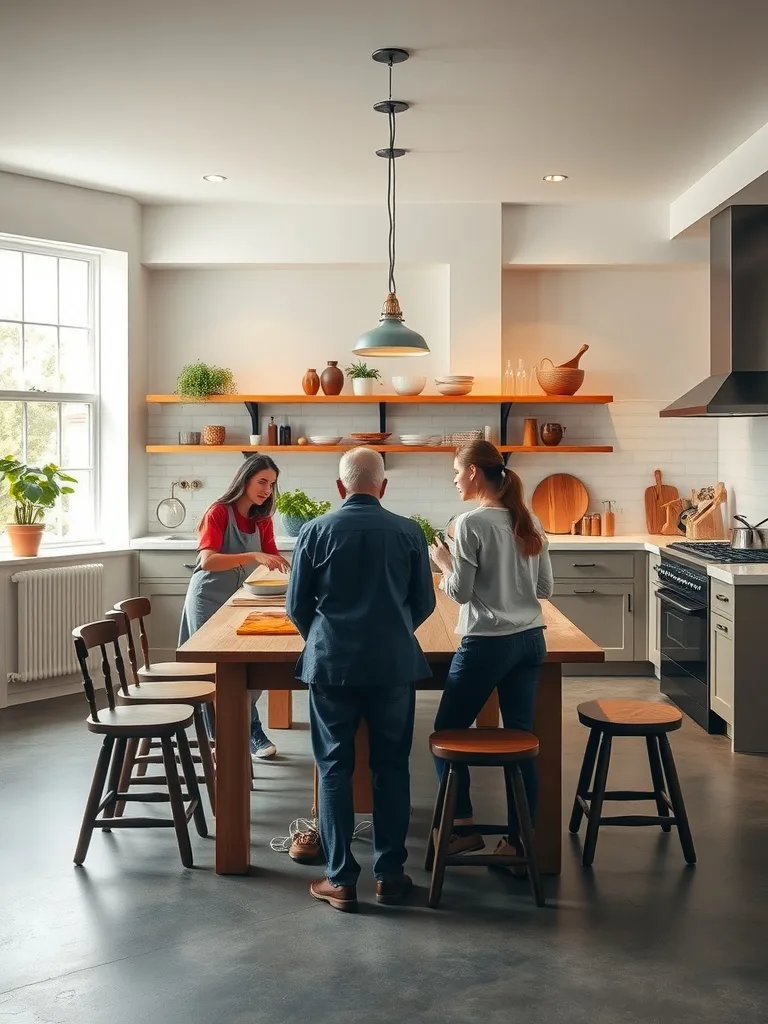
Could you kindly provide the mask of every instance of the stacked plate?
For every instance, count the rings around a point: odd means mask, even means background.
[[[383,445],[392,433],[373,432],[365,433],[350,433],[350,438],[360,445]]]
[[[340,443],[342,439],[342,436],[319,435],[312,435],[309,439],[313,445],[324,446],[334,446]]]
[[[472,389],[474,380],[474,376],[450,375],[435,378],[435,384],[439,393],[448,396],[462,396],[470,393]]]
[[[422,447],[439,445],[442,439],[428,434],[402,434],[400,438],[401,443],[406,446],[415,446]]]

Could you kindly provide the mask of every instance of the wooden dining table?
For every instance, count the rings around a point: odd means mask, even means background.
[[[290,726],[291,691],[306,688],[293,676],[304,641],[298,636],[236,635],[249,609],[226,604],[177,650],[177,661],[216,663],[216,808],[215,869],[218,874],[245,874],[251,862],[250,690],[266,690],[276,701],[276,718]],[[559,874],[561,863],[562,819],[562,664],[604,661],[604,652],[549,602],[543,602],[547,655],[538,686],[534,730],[539,739],[539,800],[536,841],[541,873]],[[416,684],[417,690],[442,690],[450,663],[461,638],[456,632],[459,607],[437,588],[437,608],[416,634],[434,675]],[[498,704],[495,694],[477,718],[478,727],[498,725]],[[358,743],[357,774],[369,771]]]

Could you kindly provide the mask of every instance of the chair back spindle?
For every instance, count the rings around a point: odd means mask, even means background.
[[[149,642],[145,619],[151,614],[151,604],[148,598],[140,597],[125,600],[117,604],[116,608],[127,615],[129,622],[128,634],[129,638],[129,658],[132,653],[132,667],[136,662],[136,652],[132,628],[129,624],[134,620],[138,620],[143,663],[143,667],[149,669],[151,665]],[[138,665],[134,671],[138,673]]]
[[[93,682],[88,669],[87,661],[89,653],[98,647],[101,654],[101,669],[103,676],[109,709],[114,710],[116,705],[114,685],[108,647],[112,646],[119,687],[123,693],[127,693],[127,685],[118,642],[121,633],[120,624],[113,619],[104,619],[76,627],[72,632],[77,657],[80,665],[86,697],[95,721],[99,720],[96,706]]]
[[[125,612],[115,608],[105,613],[105,618],[116,623],[118,630],[118,637],[114,640],[115,658],[115,663],[118,675],[120,689],[123,694],[127,696],[129,692],[125,669],[125,665],[119,640],[123,636],[127,637],[128,655],[133,681],[136,687],[141,686],[135,662],[135,652],[131,658],[131,632],[130,621]]]

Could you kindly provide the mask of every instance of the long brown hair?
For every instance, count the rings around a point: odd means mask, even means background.
[[[535,526],[530,512],[524,501],[523,485],[518,475],[505,466],[503,457],[497,448],[488,441],[479,440],[460,447],[456,453],[456,460],[462,468],[473,466],[482,474],[490,490],[496,492],[496,497],[509,511],[514,532],[521,544],[526,557],[532,557],[540,554],[543,548],[542,538]]]
[[[268,455],[260,454],[254,454],[245,460],[225,492],[210,505],[200,520],[198,528],[201,532],[212,506],[219,504],[232,505],[244,495],[252,478],[260,472],[266,469],[273,470],[279,479],[279,468]],[[274,512],[277,487],[277,481],[274,490],[268,499],[261,505],[252,504],[248,512],[248,518],[265,518],[271,516]]]

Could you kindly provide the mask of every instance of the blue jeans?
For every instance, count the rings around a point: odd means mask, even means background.
[[[435,721],[435,731],[470,727],[494,690],[498,690],[500,709],[504,727],[530,732],[533,728],[537,685],[541,666],[547,656],[543,628],[537,627],[516,634],[500,636],[464,636],[453,659]],[[470,818],[473,814],[470,793],[469,769],[463,765],[455,765],[459,777],[455,818]],[[533,821],[536,815],[538,780],[535,760],[519,762]],[[507,791],[509,832],[513,839],[519,834],[513,796]],[[434,759],[439,780],[447,767],[445,761]]]
[[[319,785],[318,827],[327,864],[327,876],[334,884],[355,886],[361,870],[351,851],[354,827],[353,774],[355,763],[355,738],[361,718],[366,721],[369,733],[370,765],[373,788],[373,820],[374,874],[376,878],[394,879],[402,876],[407,853],[405,846],[410,816],[410,784],[409,761],[414,727],[415,691],[413,686],[379,687],[309,686],[310,729]]]

